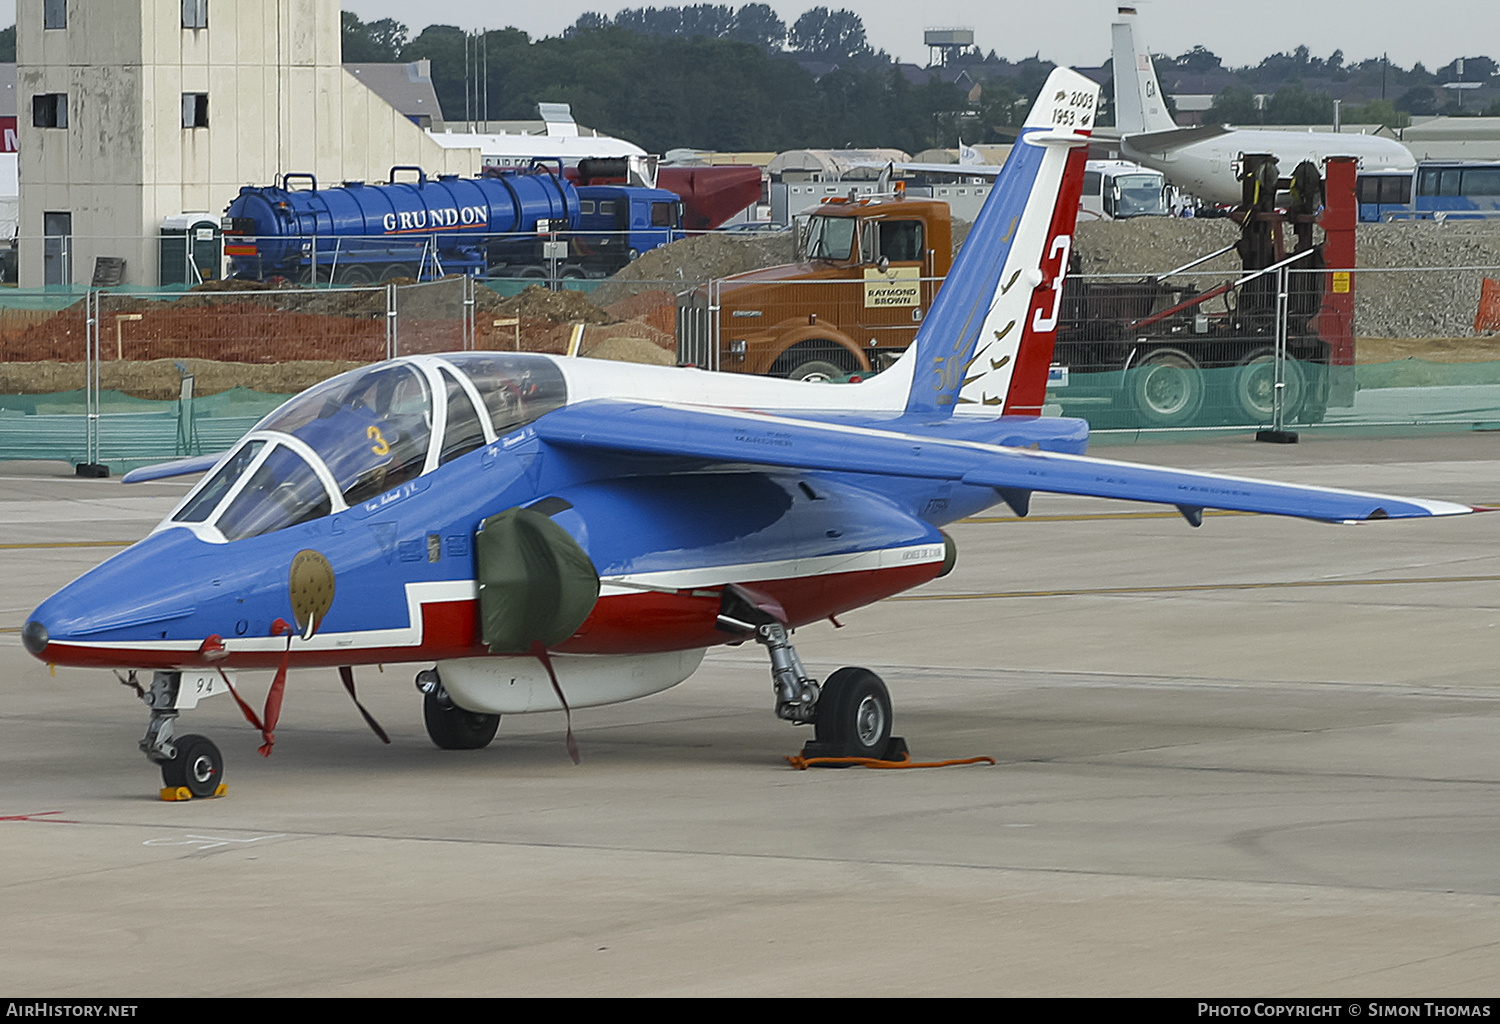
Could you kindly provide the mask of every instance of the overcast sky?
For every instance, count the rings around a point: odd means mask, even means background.
[[[1500,61],[1500,2],[1489,0],[1308,0],[1276,5],[1245,3],[1240,0],[1144,0],[1136,5],[1143,34],[1152,51],[1176,55],[1201,43],[1233,67],[1257,62],[1264,56],[1305,44],[1320,58],[1341,48],[1349,62],[1388,53],[1392,61],[1406,68],[1420,60],[1432,71],[1459,56],[1489,56]],[[1058,63],[1097,67],[1109,57],[1109,23],[1115,18],[1115,0],[844,0],[765,0],[789,24],[811,6],[854,9],[862,18],[871,45],[907,61],[927,64],[922,29],[932,27],[973,27],[977,46],[1012,60],[1036,54]],[[667,0],[621,3],[610,0],[555,0],[497,3],[491,0],[342,0],[343,6],[366,22],[392,16],[407,25],[413,36],[429,24],[452,24],[468,29],[518,27],[535,38],[557,35],[586,10],[612,14],[625,7],[684,6]]]

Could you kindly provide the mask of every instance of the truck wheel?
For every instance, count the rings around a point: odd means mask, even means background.
[[[397,263],[389,265],[382,270],[379,279],[382,282],[405,278],[417,280],[417,270],[413,265]]]
[[[1274,413],[1275,355],[1272,349],[1261,349],[1249,355],[1234,368],[1231,380],[1231,410],[1236,422],[1251,425],[1261,425],[1271,423]],[[1307,390],[1304,371],[1296,360],[1288,359],[1284,363],[1283,421],[1290,424],[1301,414]]]
[[[1175,348],[1158,348],[1145,355],[1138,364],[1127,373],[1126,389],[1143,426],[1164,427],[1188,425],[1197,416],[1204,402],[1205,381],[1199,364],[1187,353]]]
[[[855,372],[854,361],[843,347],[825,339],[798,343],[780,356],[770,370],[770,375],[794,380],[824,382]]]
[[[361,264],[352,264],[339,267],[335,276],[336,282],[340,284],[353,285],[366,285],[374,282],[375,276],[373,269],[367,265]]]

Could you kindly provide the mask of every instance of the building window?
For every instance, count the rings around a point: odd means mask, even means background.
[[[43,0],[43,7],[44,29],[61,29],[66,28],[66,0]]]
[[[204,29],[208,27],[208,16],[207,12],[208,0],[182,0],[181,6],[182,20],[182,27],[190,29]]]
[[[37,94],[33,96],[33,126],[41,128],[64,128],[68,127],[67,112],[67,93],[57,93],[55,94]]]
[[[182,128],[200,128],[208,126],[208,95],[204,93],[183,93],[182,98]]]

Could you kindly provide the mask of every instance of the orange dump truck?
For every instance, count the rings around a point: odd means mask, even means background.
[[[951,263],[951,221],[947,202],[907,198],[899,191],[893,195],[852,199],[828,199],[798,219],[798,262],[726,277],[710,290],[687,297],[679,314],[679,334],[685,361],[723,370],[817,380],[881,368],[908,347]]]

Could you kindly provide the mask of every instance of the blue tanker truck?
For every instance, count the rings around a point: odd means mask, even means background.
[[[247,280],[329,281],[353,285],[402,278],[429,280],[452,274],[493,277],[605,277],[646,251],[681,237],[681,198],[670,191],[621,185],[574,185],[557,170],[538,165],[525,170],[492,170],[477,179],[444,174],[431,179],[418,167],[392,167],[390,185],[351,183],[322,189],[311,174],[287,173],[276,187],[243,187],[222,218],[230,277]],[[416,181],[394,182],[397,172],[416,172]]]

